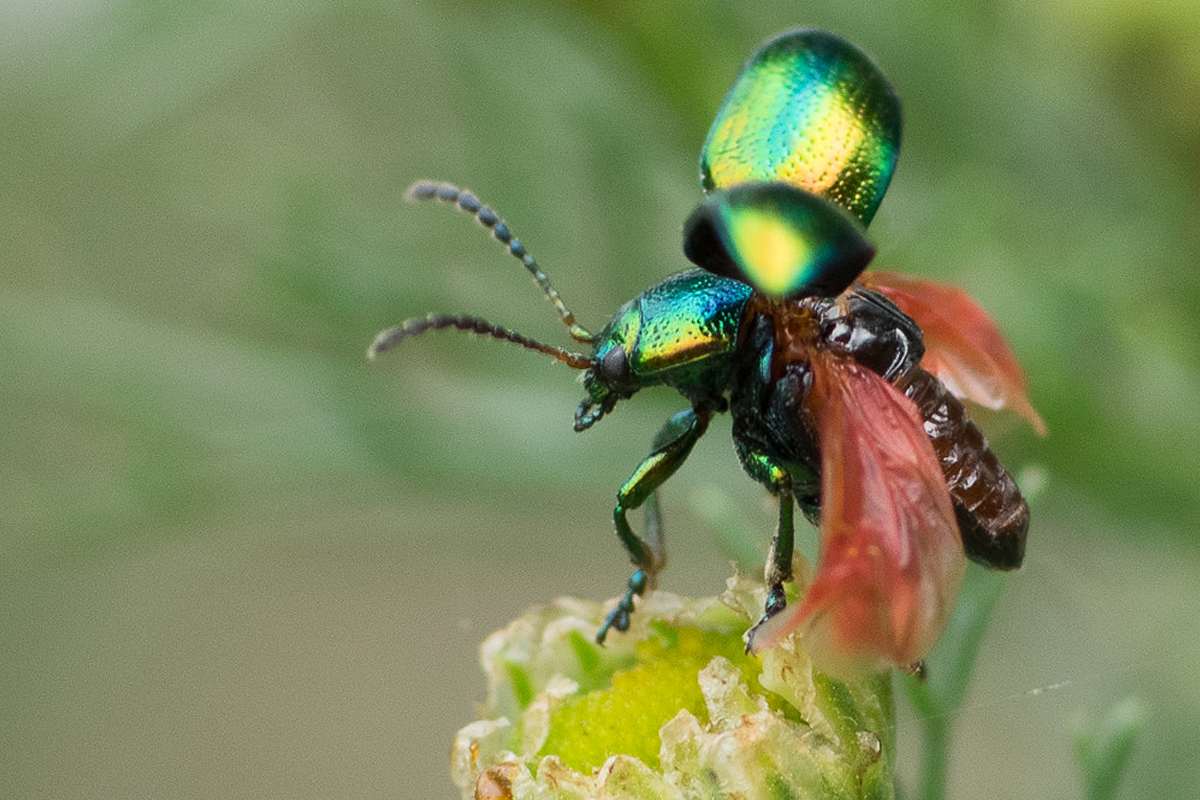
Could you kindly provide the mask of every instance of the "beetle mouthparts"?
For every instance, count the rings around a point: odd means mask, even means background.
[[[583,400],[576,409],[574,427],[575,432],[581,432],[591,427],[614,408],[617,399],[616,395],[609,394],[598,402],[590,398]]]

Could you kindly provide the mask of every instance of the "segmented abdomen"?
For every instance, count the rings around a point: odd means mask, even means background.
[[[991,568],[1010,569],[1018,567],[1022,562],[1029,519],[1028,507],[1013,479],[991,450],[982,432],[967,416],[962,403],[948,391],[936,377],[919,368],[913,370],[902,383],[903,392],[918,406],[924,420],[924,427],[942,467],[953,502],[968,557]]]

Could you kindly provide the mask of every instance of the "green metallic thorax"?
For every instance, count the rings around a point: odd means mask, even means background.
[[[722,395],[727,383],[746,303],[753,290],[746,284],[697,269],[693,269],[670,276],[621,308],[599,337],[597,357],[601,359],[612,346],[622,346],[628,355],[630,371],[639,386],[662,384],[671,386],[690,398],[697,399]]]

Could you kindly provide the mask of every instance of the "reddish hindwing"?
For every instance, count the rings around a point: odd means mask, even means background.
[[[894,273],[873,271],[860,276],[860,283],[885,295],[920,326],[924,334],[925,354],[921,364],[924,369],[933,374],[955,395],[993,410],[1010,408],[1029,422],[1039,435],[1046,435],[1046,424],[1029,402],[1025,375],[994,321],[974,300],[961,289]]]
[[[756,651],[768,647],[793,630],[803,630],[805,646],[819,667],[841,675],[894,665],[908,665],[922,658],[936,641],[950,612],[966,564],[947,486],[915,405],[882,377],[852,361],[816,349],[810,354],[814,383],[806,404],[817,422],[821,459],[821,558],[816,574],[803,599],[765,623],[754,642]]]

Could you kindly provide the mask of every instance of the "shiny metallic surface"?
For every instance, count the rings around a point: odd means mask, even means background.
[[[768,41],[747,62],[726,97],[714,121],[701,154],[702,179],[705,190],[724,188],[751,181],[782,181],[831,200],[857,217],[865,225],[871,221],[893,175],[900,144],[901,119],[899,102],[885,76],[867,56],[844,39],[823,31],[795,30]]]
[[[690,260],[718,274],[744,281],[770,297],[785,297],[805,295],[835,296],[852,283],[875,254],[856,220],[828,201],[785,183],[745,183],[710,195],[686,222],[684,250]]]
[[[640,297],[641,327],[631,365],[635,374],[648,377],[719,354],[730,353],[736,348],[739,327],[746,302],[753,290],[746,284],[711,274],[701,270],[689,270],[670,277],[647,291]]]

